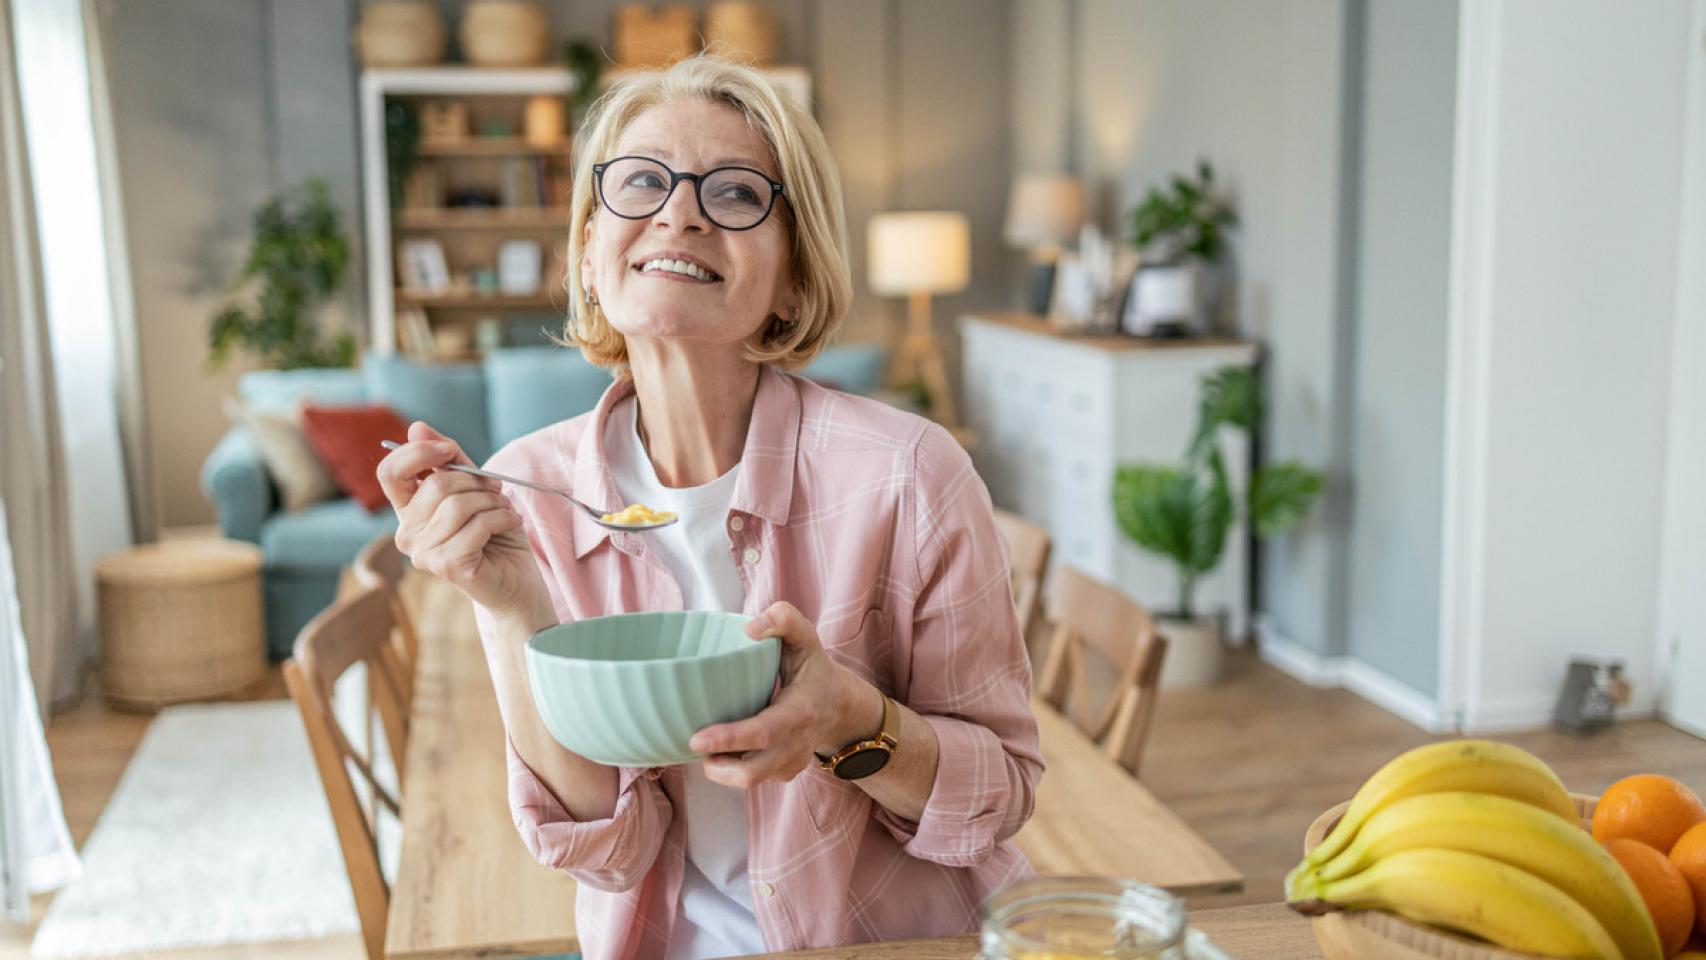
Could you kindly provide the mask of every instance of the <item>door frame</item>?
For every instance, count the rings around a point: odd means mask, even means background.
[[[1676,303],[1667,469],[1663,517],[1655,663],[1660,677],[1667,678],[1660,696],[1660,713],[1669,723],[1706,738],[1706,711],[1684,717],[1674,707],[1686,699],[1680,694],[1681,672],[1676,667],[1683,636],[1693,637],[1693,643],[1706,644],[1706,598],[1699,586],[1706,581],[1706,504],[1699,492],[1706,489],[1706,380],[1706,0],[1692,0],[1689,39],[1678,251]]]

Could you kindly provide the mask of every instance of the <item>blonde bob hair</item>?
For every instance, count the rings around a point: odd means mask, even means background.
[[[586,226],[599,208],[592,165],[610,157],[626,127],[647,109],[669,101],[694,100],[735,107],[768,143],[786,192],[771,215],[786,216],[791,236],[790,265],[801,304],[797,322],[767,323],[746,344],[747,359],[793,369],[811,362],[838,329],[852,301],[841,185],[825,136],[810,114],[756,71],[712,55],[686,58],[661,71],[640,73],[617,83],[591,106],[576,147],[567,258],[568,316],[564,332],[564,344],[578,347],[590,362],[608,368],[619,377],[628,375],[626,343],[599,305],[587,305],[580,274]]]

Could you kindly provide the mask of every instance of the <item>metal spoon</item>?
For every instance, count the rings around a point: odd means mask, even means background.
[[[447,468],[528,488],[558,496],[584,512],[596,523],[609,529],[630,532],[643,532],[662,528],[679,522],[679,516],[654,524],[624,524],[603,520],[605,513],[615,513],[619,511],[601,511],[593,508],[561,490],[524,480],[460,464],[449,464]],[[399,449],[401,445],[385,439],[380,445],[389,451]]]

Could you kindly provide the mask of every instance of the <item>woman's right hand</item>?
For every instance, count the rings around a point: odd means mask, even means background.
[[[395,543],[417,568],[442,578],[497,616],[522,615],[549,603],[547,591],[522,528],[522,520],[496,481],[445,468],[454,463],[475,466],[456,443],[419,421],[409,425],[407,442],[383,458],[377,467],[377,479],[400,519]]]

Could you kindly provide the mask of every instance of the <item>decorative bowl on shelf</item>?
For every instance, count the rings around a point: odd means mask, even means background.
[[[780,641],[774,638],[753,641],[744,633],[749,617],[730,613],[695,611],[622,614],[581,620],[546,629],[528,639],[525,656],[532,697],[552,737],[572,752],[598,763],[617,766],[648,767],[690,762],[701,757],[687,746],[693,734],[708,725],[745,719],[764,709],[769,700],[780,664]]]
[[[1359,960],[1376,957],[1386,960],[1547,960],[1536,955],[1507,949],[1402,918],[1389,912],[1373,910],[1333,911],[1311,919],[1313,930],[1326,960]],[[1306,831],[1304,849],[1305,855],[1320,844],[1341,819],[1349,805],[1348,801],[1331,807],[1317,818]],[[1584,830],[1589,828],[1598,797],[1572,793]]]

